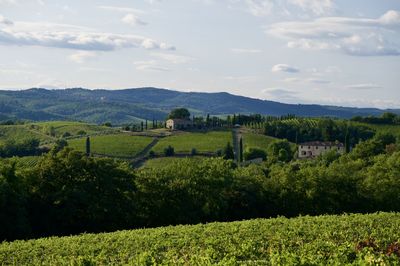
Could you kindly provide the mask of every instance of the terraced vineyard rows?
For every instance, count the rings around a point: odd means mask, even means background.
[[[270,219],[259,219],[239,222],[223,223],[214,223],[203,225],[168,227],[127,231],[103,234],[85,234],[78,236],[23,241],[5,242],[0,245],[0,263],[7,265],[103,265],[110,264],[151,265],[155,264],[178,265],[235,265],[239,264],[256,265],[319,265],[336,264],[379,265],[400,265],[400,229],[400,213],[378,213],[366,215],[361,214],[337,216],[302,217],[291,219],[282,218]]]

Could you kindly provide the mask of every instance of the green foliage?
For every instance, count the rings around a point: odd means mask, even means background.
[[[326,118],[290,118],[288,119],[275,119],[264,123],[264,132],[266,135],[282,139],[287,139],[292,142],[297,143],[312,141],[339,141],[343,143],[347,142],[350,146],[354,146],[361,140],[372,138],[375,132],[371,127],[357,123],[353,123],[343,120],[334,120]]]
[[[169,146],[165,148],[164,151],[164,155],[167,157],[173,156],[175,153],[174,148],[171,146]]]
[[[223,158],[226,160],[233,160],[234,158],[234,151],[232,145],[228,142],[225,147],[223,151]]]
[[[290,161],[293,157],[293,152],[291,148],[291,144],[286,140],[276,140],[269,145],[268,150],[270,155],[278,159],[279,161],[286,162]]]
[[[2,144],[0,144],[0,157],[25,156],[39,155],[42,152],[39,146],[40,141],[37,139],[32,139],[26,138],[19,141],[18,142],[12,139],[10,139],[6,141]]]
[[[0,239],[9,239],[22,238],[30,234],[28,217],[26,206],[26,191],[25,193],[23,182],[20,177],[15,174],[15,164],[5,164],[0,166],[0,235]]]
[[[377,265],[399,265],[399,257],[394,254],[388,255],[388,246],[400,240],[400,215],[396,213],[377,213],[365,215],[356,214],[337,216],[302,217],[289,219],[283,217],[272,219],[260,219],[228,223],[212,223],[204,225],[182,226],[122,231],[106,234],[83,234],[78,236],[21,241],[0,244],[0,259],[3,264],[22,265],[210,265]]]
[[[190,119],[190,112],[185,108],[176,108],[178,109],[173,109],[168,116],[169,119]]]
[[[373,124],[400,124],[400,116],[390,112],[384,112],[380,117],[372,116],[363,117],[359,116],[353,117],[352,120],[353,121],[368,123]]]
[[[263,158],[261,159],[266,160],[267,156],[267,153],[262,149],[254,148],[250,148],[246,150],[244,154],[244,158],[246,161],[258,158]]]
[[[53,153],[57,153],[62,150],[66,147],[68,146],[68,142],[64,139],[58,139],[54,144],[54,145],[51,151]]]
[[[370,139],[357,145],[353,151],[352,150],[351,156],[353,159],[358,158],[362,159],[366,159],[371,157],[385,152],[387,146],[396,142],[396,138],[390,133],[379,133],[372,139]]]
[[[56,155],[48,156],[34,168],[26,172],[26,180],[29,196],[29,204],[31,227],[35,235],[71,234],[86,231],[97,232],[107,230],[116,230],[121,228],[131,221],[134,212],[133,197],[135,191],[133,173],[126,167],[108,159],[93,159],[81,153],[69,149],[65,149]]]
[[[225,194],[224,192],[232,178],[230,162],[224,160],[211,158],[201,160],[196,163],[191,160],[176,160],[164,167],[158,169],[152,168],[144,168],[138,175],[137,183],[138,191],[138,200],[140,206],[148,206],[141,211],[143,211],[145,225],[152,226],[173,224],[202,222],[220,219],[225,216],[224,210]]]

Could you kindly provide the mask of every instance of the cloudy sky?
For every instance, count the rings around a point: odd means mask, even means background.
[[[134,0],[0,0],[0,89],[17,89],[35,87],[57,88],[76,87],[117,89],[150,86],[187,91],[218,92],[223,91],[245,96],[291,103],[313,103],[363,107],[400,108],[400,0]]]

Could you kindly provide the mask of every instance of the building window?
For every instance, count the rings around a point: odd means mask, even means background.
[[[326,145],[325,147],[325,151],[327,149]]]
[[[308,149],[311,149],[310,145],[309,147],[308,145]]]
[[[316,146],[316,149],[318,149],[318,146]]]

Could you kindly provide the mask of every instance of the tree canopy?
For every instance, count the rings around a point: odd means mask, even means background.
[[[168,117],[170,119],[190,119],[190,112],[185,108],[176,108],[171,111]]]

